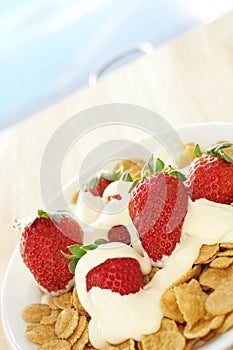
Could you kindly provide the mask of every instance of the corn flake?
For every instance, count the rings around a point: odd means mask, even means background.
[[[74,350],[82,350],[84,349],[86,344],[88,344],[89,340],[88,334],[88,330],[86,327],[83,333],[76,343],[73,345],[71,349]]]
[[[48,300],[48,304],[51,309],[55,310],[59,309],[58,306],[54,303],[54,299],[57,297],[50,296]]]
[[[52,340],[39,347],[37,350],[70,350],[71,348],[71,346],[69,342],[65,340],[62,340],[58,339],[56,340]]]
[[[143,335],[142,338],[142,346],[143,350],[152,350],[150,349],[157,350],[183,350],[185,346],[186,341],[182,334],[177,330],[177,331],[173,330],[167,331],[159,331],[155,333],[147,335]]]
[[[38,303],[34,303],[36,304],[31,304],[25,307],[22,312],[22,317],[26,322],[35,323],[40,322],[41,320],[44,316],[48,316],[51,314],[51,310],[49,306],[46,304]]]
[[[45,344],[47,342],[51,340],[56,339],[56,336],[54,331],[54,327],[51,325],[34,324],[30,324],[26,326],[25,334],[27,338],[35,343],[41,344]]]
[[[213,260],[217,255],[219,251],[219,246],[218,244],[210,245],[204,245],[206,244],[202,245],[200,250],[199,255],[195,262],[195,264],[206,264]]]
[[[221,327],[218,329],[218,333],[220,334],[224,333],[230,329],[232,326],[233,328],[233,312],[232,312],[227,315],[225,320]]]
[[[175,321],[167,318],[165,317],[164,317],[161,322],[161,323],[159,331],[177,331],[178,329],[178,327]]]
[[[212,289],[216,289],[219,285],[224,284],[233,280],[233,265],[230,265],[230,266],[224,269],[209,268],[205,270],[201,273],[199,277],[199,281],[201,285]]]
[[[220,251],[218,254],[218,256],[225,256],[229,257],[233,256],[233,249],[227,249],[223,251]]]
[[[223,257],[218,257],[211,261],[209,265],[209,266],[214,268],[223,269],[229,267],[233,262],[233,258],[231,257],[227,257],[221,256]]]
[[[229,282],[219,286],[214,292],[209,295],[206,301],[206,309],[210,314],[215,315],[219,315],[228,313],[232,311],[233,309],[233,282]]]
[[[202,319],[191,328],[187,325],[186,326],[184,330],[184,336],[188,339],[201,338],[206,336],[210,331],[218,328],[223,324],[225,317],[224,315],[218,315],[209,320]]]
[[[206,311],[205,308],[205,304],[207,296],[202,290],[197,280],[193,279],[187,284],[174,287],[175,296],[176,296],[177,303],[182,314],[189,327],[191,327],[197,322],[204,316]]]
[[[160,305],[161,309],[163,312],[164,316],[169,318],[178,322],[184,322],[184,319],[182,314],[179,308],[176,300],[176,296],[173,288],[168,288],[163,294],[160,301]]]
[[[56,323],[54,322],[56,322],[59,315],[61,311],[62,310],[52,310],[51,314],[48,316],[43,316],[40,322],[42,324],[46,325],[50,324],[51,325]]]
[[[145,163],[143,160],[137,159],[124,159],[117,164],[115,168],[117,169],[121,167],[122,166],[124,170],[129,170],[131,175],[133,179],[135,179],[139,177],[141,177],[141,170]]]
[[[86,327],[87,323],[87,320],[85,316],[81,315],[79,318],[77,327],[76,328],[72,334],[68,339],[72,346],[79,338],[80,338],[83,332]]]
[[[227,242],[223,243],[220,243],[220,248],[231,249],[233,249],[233,242]]]
[[[53,298],[53,301],[57,308],[61,309],[65,309],[71,307],[72,307],[72,294],[71,292],[67,292],[67,293],[62,294],[59,296]]]
[[[129,339],[125,341],[120,344],[115,345],[109,344],[108,344],[101,350],[135,350],[135,341],[133,339]]]
[[[62,310],[58,317],[56,322],[55,325],[55,332],[59,338],[64,339],[65,339],[69,338],[74,331],[77,326],[79,316],[77,310],[69,308]]]
[[[190,143],[186,143],[184,146],[184,150],[181,154],[178,159],[177,164],[178,169],[181,169],[189,165],[191,162],[195,157],[194,148],[195,150],[195,143],[191,142]]]
[[[194,344],[195,345],[199,340],[199,338],[195,338],[197,339],[186,340],[186,344],[184,348],[184,350],[191,350]]]

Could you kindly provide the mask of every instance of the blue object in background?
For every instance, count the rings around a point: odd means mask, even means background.
[[[193,26],[201,22],[200,18],[193,14],[187,3],[193,0],[73,0],[16,0],[11,3],[0,4],[0,130],[45,106],[88,84],[89,75],[95,71],[106,62],[121,53],[143,42],[149,42],[156,46],[168,41]]]

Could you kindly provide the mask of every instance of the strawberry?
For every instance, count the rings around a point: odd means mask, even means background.
[[[153,262],[161,260],[164,255],[169,256],[173,251],[177,244],[180,240],[183,221],[186,214],[188,202],[188,196],[184,185],[179,178],[167,173],[162,173],[160,168],[160,173],[148,176],[140,180],[131,191],[131,196],[128,207],[130,216],[138,232],[140,241],[145,252],[146,252]],[[177,172],[171,171],[174,175]]]
[[[118,179],[122,172],[122,168],[117,169],[119,170],[103,171],[101,171],[98,175],[94,176],[89,182],[90,183],[85,184],[83,188],[85,192],[86,191],[90,191],[94,196],[98,196],[102,197],[104,191],[107,186],[114,181],[118,180]]]
[[[114,194],[116,195],[107,196],[106,199],[107,204],[108,203],[112,201],[113,200],[121,200],[122,198],[120,194]]]
[[[89,187],[88,189],[94,196],[98,196],[102,197],[103,193],[105,189],[112,181],[107,179],[102,176],[100,177],[99,177],[95,184],[94,183],[93,187]]]
[[[27,226],[23,228],[20,241],[20,253],[24,263],[31,272],[39,285],[41,287],[49,293],[56,295],[65,290],[73,278],[73,274],[69,271],[69,265],[67,259],[61,254],[61,250],[65,252],[69,251],[67,247],[76,243],[82,244],[83,238],[83,233],[81,228],[75,220],[66,214],[62,213],[58,213],[51,215],[41,210],[38,210],[38,215]]]
[[[120,258],[111,258],[106,260],[102,263],[92,269],[87,273],[86,278],[86,285],[87,291],[90,291],[92,287],[99,287],[102,289],[109,289],[122,295],[127,295],[131,293],[135,293],[139,291],[143,286],[143,281],[142,274],[139,263],[136,259],[129,257],[122,257]]]
[[[231,204],[233,201],[233,159],[226,153],[226,149],[233,146],[233,144],[221,144],[215,145],[207,149],[207,154],[201,154],[198,144],[195,149],[196,158],[191,162],[188,178],[186,182],[186,187],[190,197],[194,201],[200,198],[205,198],[214,202],[226,204]]]
[[[114,226],[109,230],[108,235],[109,242],[121,242],[127,244],[127,245],[131,243],[131,238],[128,229],[123,225],[118,225]]]

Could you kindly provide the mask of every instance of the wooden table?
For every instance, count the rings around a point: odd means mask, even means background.
[[[185,124],[200,122],[219,121],[233,122],[233,12],[211,24],[196,28],[175,40],[154,50],[153,54],[142,58],[128,65],[99,81],[94,88],[86,88],[77,92],[26,120],[4,131],[0,135],[1,193],[0,211],[1,215],[0,254],[0,291],[2,287],[3,277],[11,255],[18,241],[18,233],[8,226],[15,216],[19,218],[33,214],[41,204],[40,189],[40,164],[44,149],[51,136],[58,127],[72,115],[89,107],[105,103],[118,102],[123,102],[141,105],[157,112],[164,117],[175,127]],[[0,348],[5,350],[9,349],[2,327],[0,325]]]

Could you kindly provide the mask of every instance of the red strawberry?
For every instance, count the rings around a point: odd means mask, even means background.
[[[20,243],[20,253],[25,264],[32,274],[39,285],[48,292],[56,295],[65,290],[69,282],[73,279],[73,275],[69,269],[69,261],[61,254],[61,250],[65,252],[69,252],[67,247],[83,241],[83,233],[81,228],[75,220],[66,214],[57,213],[59,214],[50,215],[42,210],[38,210],[38,216],[27,226],[22,231]]]
[[[114,226],[109,230],[108,235],[109,242],[121,242],[127,244],[127,245],[131,243],[131,238],[128,229],[123,225],[116,225],[118,226]]]
[[[187,192],[182,182],[176,177],[167,173],[161,173],[149,176],[141,180],[136,184],[131,193],[131,198],[128,207],[130,216],[138,232],[140,240],[145,251],[151,259],[155,262],[162,259],[161,258],[165,255],[169,256],[173,251],[176,245],[180,240],[182,225],[187,210],[188,198]]]
[[[114,194],[116,195],[107,196],[106,199],[107,204],[108,203],[115,199],[116,200],[121,200],[122,198],[120,194]]]
[[[122,168],[120,168],[116,170],[107,171],[103,171],[99,174],[93,177],[89,182],[90,183],[85,184],[84,189],[84,191],[90,191],[94,196],[98,196],[102,197],[104,191],[107,186],[112,182],[118,180],[118,179],[122,172]]]
[[[100,177],[94,186],[89,188],[89,190],[94,196],[98,196],[102,197],[103,193],[105,189],[112,181],[104,178],[105,177]]]
[[[200,198],[205,198],[212,201],[220,203],[229,204],[233,203],[233,159],[232,159],[224,153],[223,149],[227,144],[214,146],[207,150],[208,154],[198,154],[199,156],[193,160],[190,166],[189,175],[186,184],[187,189],[190,196],[193,201]]]
[[[86,283],[87,291],[91,290],[92,287],[96,286],[102,289],[110,289],[111,291],[120,293],[121,295],[125,295],[138,292],[143,286],[142,274],[139,263],[136,259],[128,257],[123,257],[121,258],[116,258],[108,259],[102,263],[90,270],[86,276]]]

